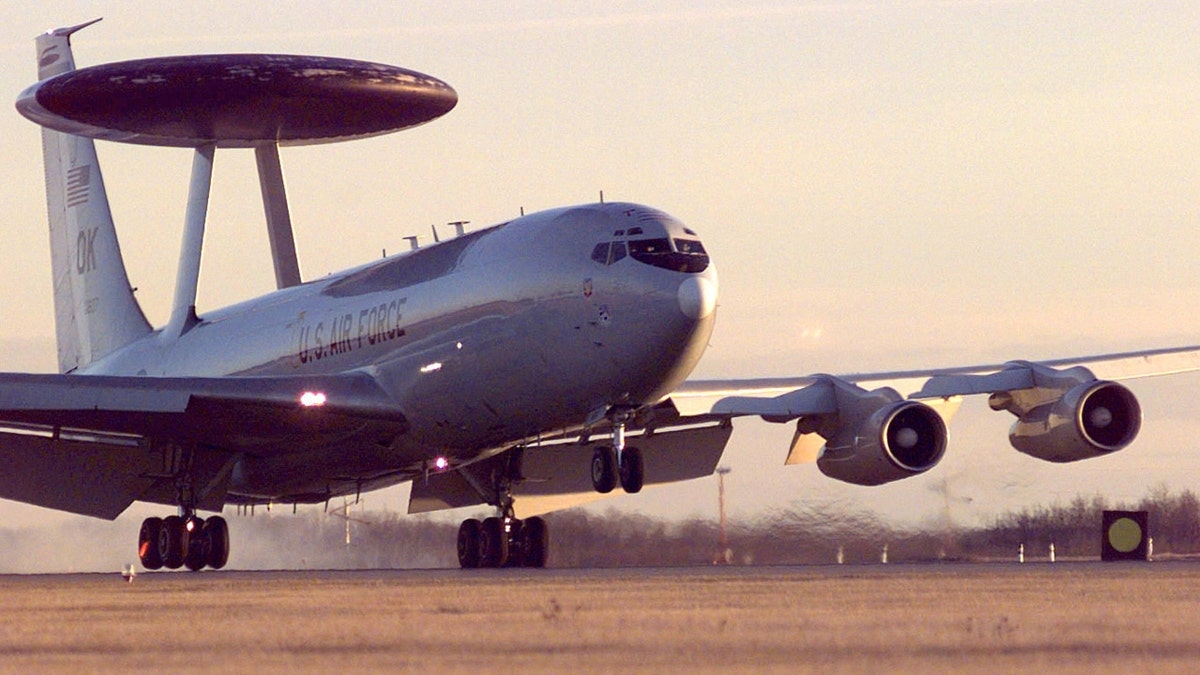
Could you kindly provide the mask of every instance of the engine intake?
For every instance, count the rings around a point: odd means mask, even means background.
[[[808,425],[827,440],[817,460],[818,467],[825,475],[846,482],[862,485],[879,485],[923,473],[937,464],[944,454],[947,443],[946,425],[941,416],[929,406],[916,401],[902,399],[894,390],[884,389],[868,392],[847,382],[835,382],[839,409],[836,414],[819,420],[801,420],[800,425]]]
[[[1141,426],[1142,412],[1135,396],[1124,386],[1110,381],[1093,381],[1079,384],[1066,391],[1059,399],[1034,407],[1023,413],[1013,412],[1019,416],[1009,432],[1010,443],[1020,452],[1046,461],[1065,463],[1105,455],[1125,448],[1136,438]]]

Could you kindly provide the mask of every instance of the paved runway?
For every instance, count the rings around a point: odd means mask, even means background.
[[[119,574],[1,576],[0,668],[6,671],[31,670],[296,672],[327,671],[699,671],[956,670],[1016,671],[1031,668],[1075,671],[1192,670],[1200,658],[1200,564],[1193,562],[1118,563],[1054,563],[566,570],[486,570],[143,573],[127,584]]]

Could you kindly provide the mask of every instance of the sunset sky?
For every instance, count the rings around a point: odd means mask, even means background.
[[[10,104],[35,77],[34,36],[47,29],[106,16],[72,38],[79,66],[151,56],[223,52],[277,52],[347,57],[403,66],[441,78],[456,88],[461,102],[446,118],[399,134],[335,145],[282,150],[302,272],[307,279],[406,248],[405,235],[428,235],[431,224],[467,220],[476,228],[536,210],[604,198],[652,204],[699,231],[721,274],[718,326],[698,378],[888,370],[1055,357],[1200,342],[1200,3],[933,1],[503,3],[441,2],[118,3],[48,0],[31,7],[0,8],[0,86],[11,102],[0,113],[0,204],[4,214],[0,296],[0,371],[54,370],[55,352],[40,136]],[[1133,383],[1147,415],[1141,439],[1122,454],[1064,467],[1022,457],[1006,443],[1010,417],[971,400],[954,423],[946,461],[925,476],[877,489],[840,485],[807,466],[781,468],[792,429],[754,421],[738,427],[727,458],[731,509],[744,518],[800,503],[862,506],[904,521],[944,516],[979,520],[1002,510],[1098,492],[1128,500],[1163,482],[1175,489],[1200,487],[1196,375]],[[131,280],[153,324],[166,322],[173,288],[191,157],[189,151],[100,143],[99,152]],[[200,313],[274,288],[252,152],[217,153],[199,301]],[[715,477],[606,502],[616,509],[664,515],[716,515]],[[48,522],[49,512],[4,502],[0,513],[11,525]],[[400,509],[404,497],[394,489],[367,502]],[[131,546],[143,506],[128,514]]]

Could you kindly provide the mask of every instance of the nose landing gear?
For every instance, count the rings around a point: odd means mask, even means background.
[[[591,476],[594,489],[601,493],[610,493],[619,482],[625,492],[632,494],[640,492],[644,484],[644,463],[641,450],[635,447],[625,447],[625,436],[626,416],[619,416],[613,419],[612,446],[597,446],[594,451],[591,466]]]

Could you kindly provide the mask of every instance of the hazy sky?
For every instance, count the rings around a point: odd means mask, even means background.
[[[415,130],[365,141],[282,151],[303,274],[318,276],[406,247],[404,235],[428,235],[430,224],[463,219],[478,227],[538,209],[605,198],[641,202],[667,210],[700,232],[721,274],[718,328],[697,376],[726,377],[942,366],[1190,343],[1200,338],[1200,173],[1200,5],[1194,2],[629,2],[589,3],[299,2],[122,3],[49,1],[0,11],[0,87],[12,100],[35,76],[33,37],[44,30],[104,15],[106,20],[74,36],[79,65],[152,56],[212,52],[278,52],[342,56],[404,66],[439,77],[458,89],[460,104],[447,117]],[[1142,440],[1116,456],[1061,468],[1023,457],[1006,444],[1010,418],[971,401],[952,427],[948,459],[926,476],[875,490],[839,485],[808,466],[781,469],[791,428],[752,422],[736,433],[727,457],[731,508],[745,517],[800,500],[862,504],[905,520],[942,513],[966,519],[1097,490],[1122,498],[1138,497],[1157,482],[1191,488],[1200,470],[1194,400],[1200,376],[1134,384],[1147,412]],[[8,104],[0,113],[0,198],[5,222],[0,294],[0,370],[54,369],[53,320],[39,133]],[[132,282],[153,323],[169,314],[190,160],[189,151],[101,144],[99,152]],[[274,284],[251,152],[226,150],[217,155],[200,295],[200,312],[268,291]],[[715,478],[608,502],[617,508],[684,515],[715,513]],[[11,523],[38,522],[43,511],[3,503],[0,512]]]

